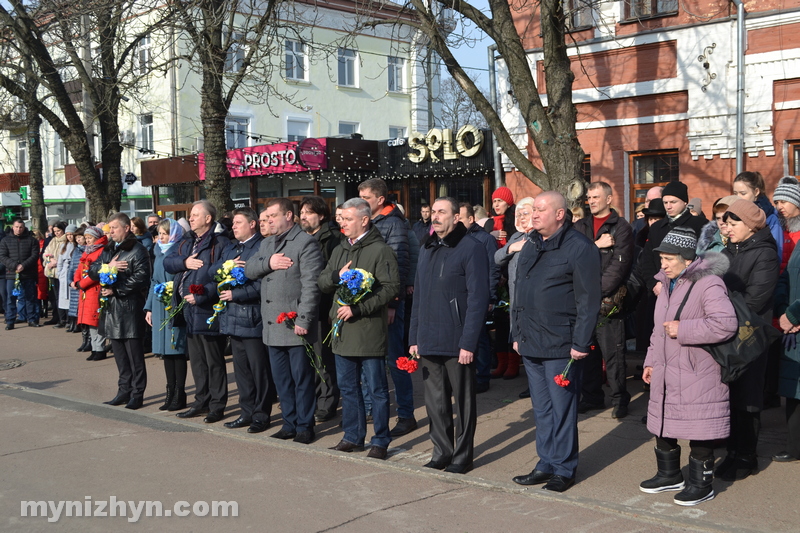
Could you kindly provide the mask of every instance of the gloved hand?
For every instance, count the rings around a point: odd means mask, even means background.
[[[788,334],[784,334],[783,339],[783,344],[786,351],[792,350],[796,348],[797,344],[797,333],[790,333]]]

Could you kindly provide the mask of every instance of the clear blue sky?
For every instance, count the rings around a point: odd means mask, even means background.
[[[493,43],[486,35],[472,24],[463,25],[465,20],[459,16],[458,25],[453,36],[462,34],[470,38],[453,49],[454,55],[470,76],[477,76],[479,86],[488,91],[489,87],[488,62],[487,47]],[[491,17],[487,0],[471,0],[471,4]]]

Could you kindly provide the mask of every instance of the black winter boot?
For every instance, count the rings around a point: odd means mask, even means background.
[[[715,495],[712,485],[714,474],[713,466],[714,462],[713,458],[705,461],[702,461],[690,456],[689,459],[689,481],[685,488],[674,497],[674,503],[683,506],[693,506],[712,499],[716,496]]]
[[[163,405],[159,407],[159,411],[164,411],[168,409],[173,399],[176,392],[176,388],[173,384],[168,384],[166,388],[166,394],[165,401]]]
[[[91,340],[88,328],[82,331],[82,343],[80,347],[75,351],[82,352],[91,351]]]
[[[185,389],[181,387],[176,387],[171,403],[167,408],[168,411],[176,411],[181,410],[186,408],[187,404],[187,399]]]
[[[678,491],[684,488],[685,484],[681,471],[680,463],[681,447],[676,447],[675,449],[666,451],[655,448],[655,452],[657,461],[657,474],[652,478],[640,483],[640,491],[653,494],[668,491]]]

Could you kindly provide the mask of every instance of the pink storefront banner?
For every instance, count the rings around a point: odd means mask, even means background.
[[[298,142],[291,142],[257,146],[240,149],[228,150],[227,155],[227,164],[232,178],[255,176],[271,174],[300,172],[327,169],[326,138],[319,139],[308,139]],[[200,153],[198,157],[199,175],[201,180],[205,180],[205,161],[204,154]]]

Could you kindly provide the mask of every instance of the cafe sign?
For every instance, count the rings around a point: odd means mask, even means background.
[[[409,150],[407,157],[413,163],[423,163],[429,159],[433,162],[438,162],[442,160],[455,160],[462,157],[467,158],[474,157],[480,153],[484,144],[484,135],[476,126],[466,125],[459,129],[454,138],[452,129],[442,129],[436,128],[429,130],[427,134],[413,133],[409,138]]]

